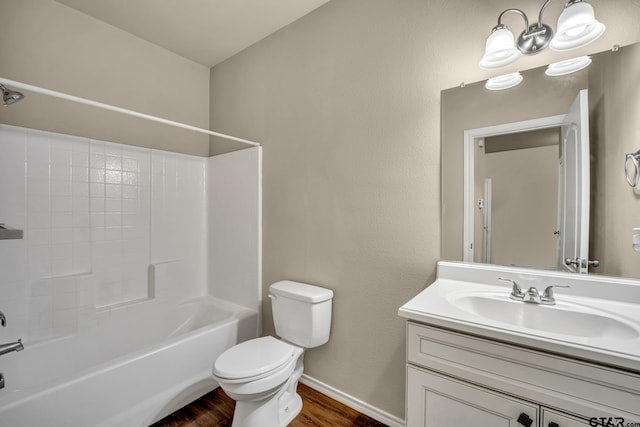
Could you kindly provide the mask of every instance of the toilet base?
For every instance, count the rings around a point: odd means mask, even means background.
[[[279,411],[280,427],[285,427],[301,412],[303,404],[300,395],[296,392],[292,394],[288,391],[280,398]]]
[[[266,401],[262,400],[254,401],[237,401],[231,427],[285,427],[299,414],[302,408],[302,400],[298,393],[291,394],[287,390],[280,396],[276,395],[271,397]]]

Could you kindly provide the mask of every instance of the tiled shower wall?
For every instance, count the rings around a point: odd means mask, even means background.
[[[155,295],[148,273],[152,264],[180,260],[186,277],[173,285],[173,295],[184,298],[206,293],[206,159],[8,126],[0,124],[0,223],[24,230],[24,240],[0,240],[0,309],[8,318],[7,335],[33,340],[53,338],[75,332],[82,313],[111,310],[136,302],[148,300]]]

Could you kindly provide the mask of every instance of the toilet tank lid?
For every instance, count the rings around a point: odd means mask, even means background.
[[[274,283],[270,287],[270,292],[272,295],[281,296],[309,303],[318,303],[326,301],[333,297],[333,291],[329,289],[303,283],[285,280]]]

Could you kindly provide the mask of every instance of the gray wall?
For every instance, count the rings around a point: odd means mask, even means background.
[[[329,287],[335,291],[332,337],[327,345],[307,352],[306,373],[398,417],[404,417],[405,365],[404,322],[396,316],[397,309],[435,277],[435,264],[440,257],[440,91],[465,81],[472,82],[509,71],[527,69],[569,56],[550,52],[526,58],[505,70],[490,72],[477,68],[486,38],[500,11],[513,5],[513,1],[334,0],[212,69],[211,76],[211,127],[264,143],[263,291],[274,281],[287,278]],[[627,44],[640,39],[637,23],[640,7],[633,0],[611,2],[593,0],[598,17],[609,25],[605,37],[586,49],[590,52],[605,50],[614,43]],[[273,333],[270,302],[264,301],[264,333]],[[552,2],[546,14],[555,22],[564,2]],[[535,17],[539,5],[533,3],[524,9]],[[522,26],[519,16],[506,18],[512,26]],[[465,113],[472,116],[486,107],[477,105]],[[452,195],[462,199],[461,191]]]
[[[437,130],[438,98],[429,98],[425,77],[430,62],[422,39],[415,36],[423,27],[426,11],[418,3],[337,1],[317,10],[211,70],[212,125],[264,143],[263,162],[263,293],[276,280],[290,279],[327,287],[335,290],[333,322],[330,343],[306,353],[306,374],[403,418],[404,410],[404,326],[396,310],[432,279],[439,246],[438,144],[428,143],[425,109],[434,113],[427,121]],[[264,334],[273,334],[270,303],[264,299]]]
[[[52,0],[0,0],[0,14],[2,21],[0,28],[0,76],[9,79],[205,128],[209,126],[209,69]],[[126,144],[205,156],[209,155],[209,137],[127,116],[24,91],[28,98],[10,107],[0,108],[0,122],[8,124]]]

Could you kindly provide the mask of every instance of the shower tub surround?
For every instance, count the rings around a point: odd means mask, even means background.
[[[142,302],[136,307],[115,310],[103,319],[96,315],[97,324],[103,322],[109,326],[64,338],[48,344],[45,348],[26,348],[23,352],[13,354],[1,365],[4,372],[12,377],[14,386],[0,397],[0,427],[52,426],[67,427],[148,426],[218,386],[211,375],[212,363],[224,351],[238,342],[255,337],[256,312],[213,297],[200,297],[178,304],[158,304],[148,307]],[[54,354],[66,354],[70,357],[59,358]]]
[[[240,340],[257,335],[257,306],[252,302],[215,292],[226,287],[216,277],[233,278],[229,272],[210,272],[209,248],[226,244],[219,239],[235,239],[232,233],[217,233],[239,226],[210,220],[219,193],[224,196],[225,205],[219,209],[245,209],[252,204],[235,203],[222,183],[208,181],[209,169],[220,164],[229,168],[251,168],[259,163],[260,151],[208,159],[14,127],[0,124],[0,221],[8,226],[24,230],[24,240],[0,240],[0,310],[7,316],[7,326],[0,329],[0,344],[21,338],[26,350],[0,356],[0,369],[7,385],[0,392],[0,426],[58,425],[63,426],[145,426],[216,386],[209,378],[215,356]],[[259,277],[243,277],[245,286],[259,294]],[[246,257],[246,266],[259,273],[257,257]],[[243,267],[243,261],[233,260],[236,268]],[[259,220],[259,211],[248,216]],[[246,181],[249,188],[260,183]]]

